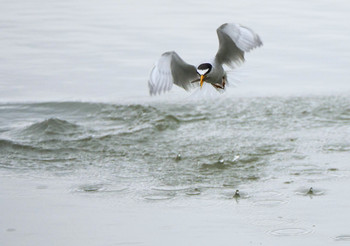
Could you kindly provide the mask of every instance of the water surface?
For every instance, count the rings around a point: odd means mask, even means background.
[[[349,242],[350,201],[348,197],[350,146],[350,85],[348,81],[350,60],[349,5],[345,0],[329,1],[165,1],[151,0],[146,2],[134,1],[5,1],[0,2],[1,51],[0,58],[0,209],[3,213],[0,222],[0,239],[7,245],[226,245],[342,245]],[[237,22],[248,26],[261,35],[264,46],[246,55],[246,64],[228,75],[232,86],[223,95],[214,95],[203,89],[190,94],[178,88],[165,95],[149,98],[147,86],[148,75],[156,59],[165,51],[176,50],[187,62],[196,64],[214,56],[218,45],[215,29],[225,22]]]

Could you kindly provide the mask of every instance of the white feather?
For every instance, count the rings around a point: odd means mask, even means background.
[[[238,48],[245,52],[247,52],[253,49],[262,45],[262,42],[257,34],[256,34],[250,29],[241,25],[233,23],[229,23],[223,27],[223,31],[234,41]]]
[[[150,94],[152,95],[157,94],[168,91],[172,88],[173,82],[173,78],[171,72],[171,56],[161,56],[157,62],[156,63],[151,73],[150,79],[149,80],[149,84]]]

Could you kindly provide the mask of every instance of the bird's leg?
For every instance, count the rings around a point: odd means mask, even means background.
[[[223,76],[222,81],[223,90],[224,88],[225,90],[226,80],[226,76]]]

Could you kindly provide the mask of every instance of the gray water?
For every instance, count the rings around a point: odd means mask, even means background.
[[[238,245],[345,245],[350,239],[350,200],[348,194],[350,171],[350,85],[348,81],[350,60],[349,5],[346,1],[193,1],[189,3],[185,1],[63,1],[0,1],[1,52],[0,57],[0,212],[0,245],[226,245],[234,243]],[[209,93],[206,87],[191,94],[177,88],[165,95],[153,98],[148,95],[147,80],[154,61],[166,50],[176,50],[187,62],[195,64],[216,53],[217,45],[216,28],[224,22],[238,22],[253,28],[261,37],[265,45],[247,55],[246,65],[229,74],[230,88],[223,94]]]
[[[280,179],[281,183],[294,181],[299,183],[314,179],[327,179],[333,174],[329,170],[337,169],[334,163],[339,160],[330,161],[335,153],[349,157],[350,143],[349,125],[350,117],[350,98],[331,96],[333,97],[275,98],[246,98],[198,103],[188,102],[184,103],[118,104],[86,103],[74,102],[19,104],[0,104],[0,112],[2,116],[0,128],[1,134],[1,169],[24,173],[74,177],[78,173],[85,172],[84,177],[92,180],[86,186],[82,185],[81,189],[109,190],[116,186],[125,188],[124,192],[139,198],[150,198],[162,193],[161,197],[181,199],[195,190],[197,194],[232,197],[231,193],[242,184],[261,182],[267,179]]]
[[[111,240],[122,244],[137,243],[149,245],[166,243],[173,235],[174,228],[186,226],[197,221],[187,232],[180,233],[183,242],[201,243],[192,236],[197,233],[205,240],[209,229],[209,235],[217,235],[225,242],[234,237],[243,244],[247,242],[246,236],[237,236],[247,224],[250,231],[245,234],[254,241],[267,243],[274,237],[283,237],[277,243],[285,242],[283,236],[320,243],[348,241],[348,211],[349,199],[346,191],[350,173],[349,165],[350,153],[350,101],[348,97],[332,96],[314,97],[272,97],[228,99],[198,103],[191,101],[179,103],[119,104],[70,102],[26,103],[9,103],[0,105],[1,120],[0,125],[0,166],[4,184],[12,195],[5,196],[4,204],[11,204],[10,209],[23,210],[17,202],[11,203],[13,196],[25,200],[34,197],[34,208],[14,221],[9,217],[1,223],[8,242],[19,242],[28,230],[46,239],[46,233],[54,233],[49,229],[25,229],[27,222],[17,223],[28,216],[34,225],[42,223],[35,214],[41,201],[45,204],[58,194],[61,198],[48,208],[51,213],[72,217],[76,213],[84,215],[85,222],[79,217],[74,224],[78,229],[85,223],[92,225],[105,217],[97,232],[103,232],[103,239],[93,238],[97,242],[81,240],[76,243],[96,245]],[[316,222],[318,217],[324,217],[327,221],[337,216],[324,214],[324,203],[331,203],[330,207],[341,216],[331,228],[328,223]],[[68,242],[61,238],[67,229],[55,225],[54,236],[60,238],[59,244]],[[212,217],[214,211],[214,224],[200,221],[209,215],[195,214],[204,209]],[[266,230],[267,240],[258,235],[255,227]],[[161,231],[169,226],[162,239],[150,236]],[[94,211],[85,211],[87,205],[95,201]],[[74,195],[63,199],[61,193]],[[113,223],[109,229],[101,229],[109,223]],[[78,230],[77,235],[83,236],[86,232]],[[48,219],[47,224],[54,223],[55,219]],[[79,201],[73,206],[71,199]],[[118,217],[111,220],[111,213]],[[18,179],[14,184],[10,177]],[[326,226],[326,234],[322,230],[322,226]],[[295,215],[295,210],[304,213]],[[309,217],[315,210],[317,215]],[[157,219],[161,210],[164,214]],[[138,219],[130,221],[130,216]],[[131,223],[132,227],[124,227]],[[19,237],[12,238],[17,233]],[[146,232],[146,236],[139,236]]]
[[[216,28],[226,22],[236,22],[250,27],[261,36],[264,46],[246,55],[247,62],[230,80],[240,80],[239,90],[229,90],[228,95],[261,95],[266,96],[277,95],[349,93],[350,31],[348,27],[350,6],[346,0],[326,1],[274,1],[170,1],[149,0],[146,4],[135,0],[123,1],[97,0],[79,1],[20,1],[2,0],[0,4],[1,11],[0,24],[1,34],[0,101],[46,101],[65,100],[103,101],[148,100],[147,82],[149,73],[155,61],[165,51],[174,50],[188,63],[197,64],[213,57],[218,47]],[[186,93],[179,90],[173,98],[185,97]]]

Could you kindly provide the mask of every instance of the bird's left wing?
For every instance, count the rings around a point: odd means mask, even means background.
[[[173,84],[175,84],[187,90],[188,90],[197,85],[199,83],[190,83],[197,79],[198,75],[195,66],[189,64],[182,60],[180,56],[176,52],[172,51],[163,54],[156,63],[154,67],[151,72],[150,77],[148,82],[150,94],[153,95],[168,91],[171,89]]]
[[[242,26],[238,24],[231,23],[227,23],[222,25],[217,29],[217,33],[219,41],[219,49],[216,55],[215,60],[220,64],[225,64],[232,67],[235,65],[238,65],[244,62],[244,52],[248,52],[253,49],[262,45],[262,42],[260,38],[254,31],[247,27]]]

